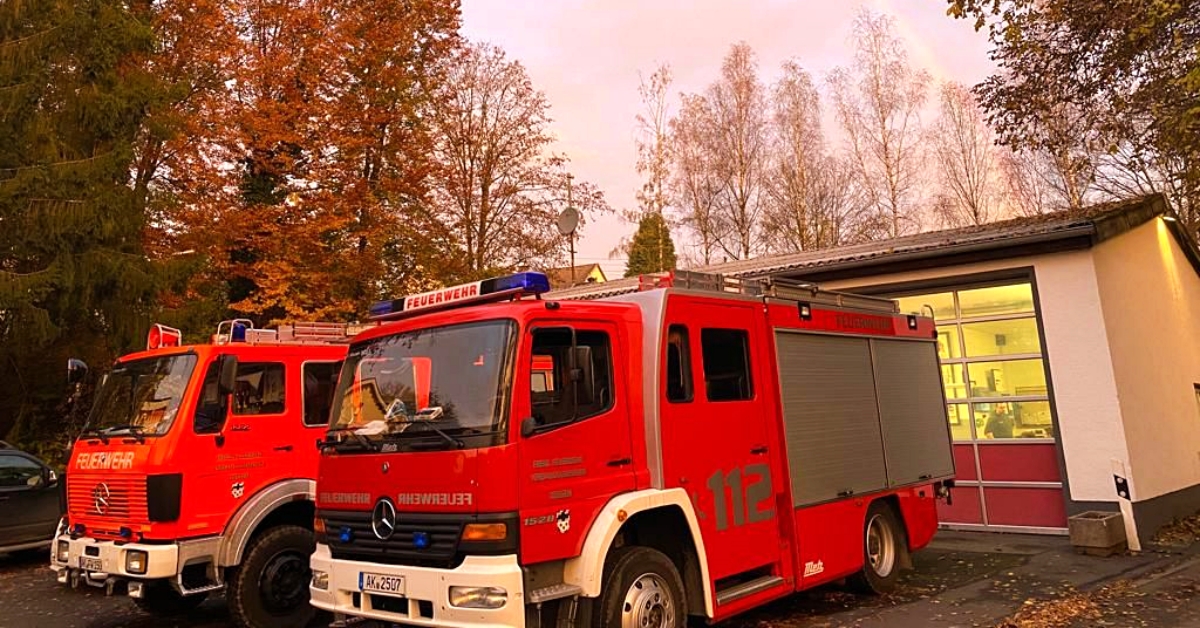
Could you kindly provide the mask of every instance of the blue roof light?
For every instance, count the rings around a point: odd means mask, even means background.
[[[523,272],[516,274],[467,283],[372,304],[369,309],[369,317],[374,320],[393,319],[413,313],[451,308],[471,304],[500,300],[518,296],[542,294],[550,290],[549,278],[544,274],[535,272]]]

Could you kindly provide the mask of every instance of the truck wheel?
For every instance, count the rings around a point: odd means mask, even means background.
[[[885,502],[875,501],[868,509],[863,535],[863,570],[851,577],[850,582],[855,589],[865,593],[884,594],[893,591],[896,587],[903,558],[907,551],[906,535],[892,507]]]
[[[136,605],[142,610],[153,615],[161,617],[170,617],[184,614],[196,608],[206,600],[209,594],[203,593],[187,596],[182,595],[166,580],[154,580],[144,583],[143,588],[143,598],[133,598]]]
[[[598,628],[687,628],[687,611],[682,580],[673,562],[659,551],[648,547],[628,546],[614,550],[606,562],[602,591],[594,609],[596,614],[594,624]]]
[[[232,571],[227,592],[227,599],[232,617],[243,628],[303,627],[313,619],[316,610],[309,604],[310,556],[315,549],[315,537],[311,531],[299,526],[284,525],[269,529],[255,537],[245,552],[241,565]]]

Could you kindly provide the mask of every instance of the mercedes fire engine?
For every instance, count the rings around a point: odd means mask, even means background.
[[[247,320],[223,322],[209,344],[183,346],[179,330],[157,325],[151,328],[146,351],[121,357],[99,383],[86,428],[75,443],[67,469],[67,511],[52,551],[51,566],[62,584],[87,584],[126,592],[143,610],[164,615],[182,613],[200,604],[212,592],[224,590],[234,619],[243,627],[303,626],[316,612],[308,603],[309,557],[313,547],[314,482],[318,453],[315,445],[326,429],[334,384],[351,335],[361,328],[334,323],[298,323],[273,329],[257,329]],[[87,367],[72,359],[70,379],[79,381]]]
[[[900,312],[895,302],[773,280],[739,281],[716,275],[678,272],[642,278],[640,290],[597,300],[555,300],[544,274],[523,273],[384,302],[371,309],[385,323],[354,338],[341,373],[319,465],[311,603],[335,614],[335,627],[373,619],[388,624],[452,627],[592,626],[682,628],[690,615],[718,621],[803,589],[847,578],[866,590],[887,591],[937,529],[936,500],[948,496],[954,470],[932,319]]]

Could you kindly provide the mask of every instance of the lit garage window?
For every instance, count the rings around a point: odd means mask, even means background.
[[[897,298],[904,312],[934,312],[938,335],[938,349],[947,400],[951,402],[947,413],[955,441],[1054,438],[1042,349],[1031,284],[1019,283],[907,296]]]

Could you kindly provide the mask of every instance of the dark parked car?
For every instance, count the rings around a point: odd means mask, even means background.
[[[0,441],[0,514],[0,554],[24,551],[35,551],[50,546],[60,519],[61,510],[59,480],[55,472],[37,458]]]

